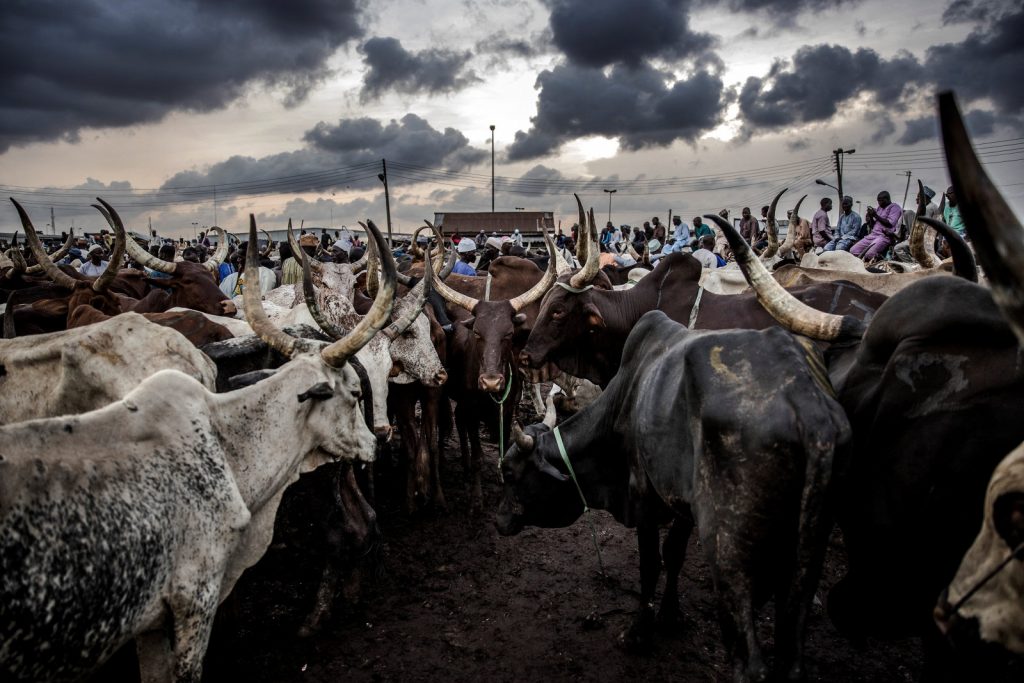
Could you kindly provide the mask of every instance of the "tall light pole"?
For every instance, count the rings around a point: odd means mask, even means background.
[[[492,123],[489,127],[491,132],[491,145],[492,177],[491,208],[492,214],[495,210],[495,150],[494,137],[495,125]]]
[[[389,248],[393,248],[394,245],[392,237],[392,224],[390,210],[389,185],[388,184],[386,168],[386,160],[382,159],[382,165],[383,173],[378,174],[378,178],[384,185],[386,205],[386,215],[388,235],[388,240]]]
[[[192,222],[193,229],[194,239],[197,239],[197,230],[198,222]]]
[[[855,153],[855,149],[844,150],[843,148],[838,148],[832,151],[835,158],[835,162],[837,177],[837,189],[840,205],[844,196],[843,192],[842,176],[843,160],[845,155],[851,155]]]
[[[608,213],[608,222],[611,223],[611,212],[612,196],[618,189],[604,189],[603,191],[608,194],[609,198]]]

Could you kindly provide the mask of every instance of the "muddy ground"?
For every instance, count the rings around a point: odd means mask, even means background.
[[[730,678],[717,623],[712,583],[695,537],[691,542],[680,585],[685,623],[680,630],[659,634],[653,655],[639,656],[626,653],[616,642],[635,610],[639,587],[638,556],[634,531],[621,527],[605,512],[592,514],[607,575],[601,578],[590,528],[585,520],[560,530],[529,529],[514,538],[499,537],[491,521],[499,494],[495,447],[489,445],[484,473],[485,513],[476,519],[469,515],[456,438],[449,440],[443,473],[450,509],[445,513],[403,514],[397,491],[379,486],[377,507],[382,535],[355,601],[339,595],[333,616],[320,633],[303,639],[296,634],[313,601],[323,559],[319,551],[314,510],[289,500],[279,521],[275,543],[260,563],[244,574],[233,595],[235,616],[217,625],[207,658],[204,681],[444,681],[625,680],[725,681]],[[817,603],[810,624],[806,646],[809,681],[909,681],[917,679],[921,664],[917,642],[871,643],[860,650],[838,635]],[[817,595],[823,600],[829,586],[842,574],[842,544],[834,537],[827,561],[826,578]],[[770,655],[773,614],[770,606],[760,612],[761,633]],[[387,475],[388,460],[380,465]]]

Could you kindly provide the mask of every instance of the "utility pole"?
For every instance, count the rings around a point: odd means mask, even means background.
[[[491,147],[492,177],[491,208],[492,214],[495,210],[495,152],[494,137],[495,125],[491,124],[489,127],[491,132]]]
[[[214,208],[214,218],[213,225],[218,225],[217,218],[217,204],[216,185],[213,186]]]
[[[55,222],[54,211],[52,207],[50,209],[51,216],[51,220],[50,222],[52,230],[54,235],[56,235],[56,227]]]
[[[909,195],[909,189],[911,181],[912,171],[908,170],[903,173],[906,175],[907,179],[905,193],[901,207],[905,208],[908,195]]]
[[[841,205],[844,196],[842,178],[842,168],[844,155],[851,155],[855,153],[856,149],[845,150],[842,148],[838,148],[833,151],[837,176],[837,190],[839,197],[839,204]]]
[[[390,210],[389,188],[386,170],[386,159],[382,159],[382,173],[378,175],[378,179],[382,182],[384,186],[386,206],[386,214],[388,238],[388,243],[390,248],[393,248],[392,229],[392,224]],[[368,240],[370,237],[368,234],[367,236]]]

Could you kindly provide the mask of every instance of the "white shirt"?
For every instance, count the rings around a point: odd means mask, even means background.
[[[98,265],[94,265],[91,260],[85,262],[80,266],[79,271],[82,274],[88,276],[98,276],[104,272],[108,265],[108,261],[103,261]]]
[[[718,267],[718,262],[715,254],[708,250],[703,248],[701,248],[692,253],[693,257],[699,261],[704,269],[714,269]]]

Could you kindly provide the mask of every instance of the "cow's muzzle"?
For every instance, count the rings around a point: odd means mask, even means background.
[[[500,374],[487,373],[479,375],[478,380],[478,385],[480,390],[491,393],[499,393],[503,390],[505,383],[505,378]]]

